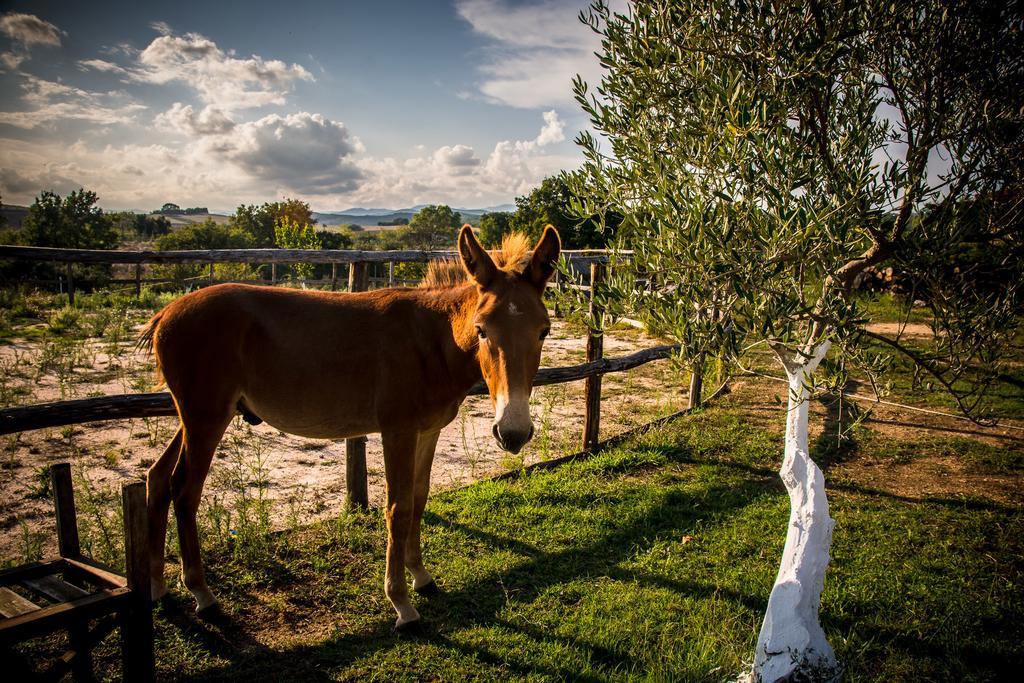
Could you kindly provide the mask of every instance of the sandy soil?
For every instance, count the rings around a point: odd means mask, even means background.
[[[30,432],[0,439],[0,560],[22,557],[31,545],[50,553],[55,547],[51,502],[41,483],[46,465],[67,460],[73,464],[80,487],[87,483],[91,491],[77,491],[81,498],[116,491],[120,481],[143,477],[147,468],[159,456],[177,426],[174,418],[106,422]],[[292,437],[263,424],[253,429],[237,418],[220,446],[207,486],[206,501],[229,499],[259,479],[267,481],[267,495],[274,499],[274,526],[336,515],[344,507],[345,483],[344,443]],[[433,490],[455,487],[505,471],[579,450],[582,427],[582,381],[536,388],[531,403],[538,435],[518,457],[499,450],[489,433],[493,413],[488,397],[471,397],[440,437],[433,469]],[[52,369],[62,358],[38,340],[0,347],[0,379],[18,392],[18,403],[29,404],[69,398],[152,390],[152,364],[142,355],[128,351],[128,341],[115,349],[96,341],[64,353],[78,354],[82,367],[69,372]],[[1024,506],[1024,482],[1014,474],[981,473],[953,453],[918,456],[903,461],[877,458],[862,450],[855,458],[825,463],[830,490],[869,490],[910,499],[936,496],[954,499],[980,499],[1016,507]],[[665,360],[604,377],[601,432],[602,439],[685,407],[687,377]],[[868,428],[912,444],[926,438],[962,436],[1013,449],[1024,445],[1024,432],[1005,423],[989,429],[951,418],[918,414],[883,405],[873,406]],[[722,404],[739,406],[745,418],[780,435],[784,423],[785,387],[762,377],[736,380]],[[542,357],[542,367],[571,365],[584,361],[585,336],[556,320]],[[629,328],[606,333],[605,355],[620,356],[660,342]],[[383,501],[383,462],[379,435],[371,435],[367,445],[370,503],[378,507]],[[821,433],[830,409],[818,400],[812,405],[811,440]],[[902,331],[907,336],[931,334],[926,325],[913,324]],[[47,352],[52,357],[47,372],[37,370]],[[875,332],[896,334],[897,330],[874,326]]]
[[[848,491],[871,492],[907,500],[937,498],[1024,508],[1024,478],[1013,472],[1002,473],[974,466],[957,453],[943,449],[926,449],[920,445],[939,439],[961,438],[979,441],[996,447],[1018,450],[1024,448],[1024,420],[1003,420],[995,426],[983,426],[952,416],[919,413],[891,405],[857,402],[857,408],[871,411],[862,424],[880,437],[907,443],[907,458],[894,458],[891,453],[874,455],[869,444],[859,448],[855,457],[833,456],[832,460],[817,458],[826,472],[826,485],[833,496]],[[720,405],[738,407],[749,422],[778,434],[781,443],[785,421],[786,385],[760,377],[738,379],[730,384],[731,392],[720,401]],[[811,402],[809,428],[812,445],[821,436],[829,420],[835,418],[835,402],[830,396]]]
[[[66,461],[98,491],[113,491],[124,479],[139,478],[162,452],[177,426],[176,417],[105,422],[28,432],[6,439],[0,472],[0,559],[21,556],[29,542],[41,543],[47,552],[53,548],[52,506],[40,483],[46,465]],[[295,515],[304,521],[337,514],[344,504],[345,484],[344,443],[293,437],[266,425],[250,427],[237,418],[222,441],[208,481],[206,495],[229,497],[263,475],[268,483],[268,495],[281,503],[273,506],[274,522],[279,526]],[[578,450],[582,429],[582,381],[536,388],[531,402],[538,436],[517,457],[500,451],[491,436],[492,408],[488,397],[470,397],[439,439],[432,476],[434,490],[459,486],[503,471]],[[152,366],[148,358],[122,346],[120,356],[97,342],[77,351],[88,368],[76,370],[62,381],[54,371],[37,376],[41,343],[33,341],[0,347],[0,370],[25,393],[18,398],[22,404],[151,390]],[[658,361],[625,373],[605,376],[603,392],[602,439],[685,406],[685,379],[665,361]],[[585,336],[556,320],[543,352],[542,368],[582,363],[585,357]],[[380,506],[385,495],[380,435],[370,435],[367,446],[368,481],[371,505]],[[605,356],[618,356],[661,343],[628,328],[605,336]]]

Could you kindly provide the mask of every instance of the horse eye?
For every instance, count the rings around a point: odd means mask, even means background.
[[[478,337],[481,339],[486,339],[487,335],[485,331],[482,326],[477,326],[476,330],[477,330]]]
[[[540,334],[540,340],[542,341],[548,336],[550,329],[548,328],[543,330],[542,330]]]

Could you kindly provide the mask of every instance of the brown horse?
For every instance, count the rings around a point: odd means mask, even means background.
[[[517,453],[533,434],[528,402],[550,321],[541,297],[561,249],[557,232],[549,225],[532,253],[522,235],[505,241],[495,263],[466,225],[458,237],[462,283],[412,289],[390,289],[359,293],[334,293],[227,284],[202,289],[175,300],[152,318],[139,340],[154,350],[158,367],[175,401],[181,424],[170,445],[148,472],[148,510],[153,599],[167,593],[163,570],[168,509],[173,499],[178,528],[184,583],[195,596],[201,615],[218,606],[204,579],[195,517],[212,456],[237,408],[285,432],[307,437],[337,439],[381,432],[386,483],[387,558],[385,592],[398,614],[398,629],[420,618],[410,599],[403,569],[409,569],[417,593],[438,590],[422,561],[420,522],[429,490],[430,472],[439,431],[453,420],[470,388],[483,377],[496,410],[492,434],[503,449]]]

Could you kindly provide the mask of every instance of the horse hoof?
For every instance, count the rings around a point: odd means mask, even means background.
[[[396,620],[394,631],[399,634],[403,634],[407,635],[420,633],[422,629],[422,619],[416,619],[411,621],[401,622],[401,620]]]
[[[442,592],[435,580],[432,580],[428,583],[419,587],[413,587],[416,593],[422,596],[435,596],[441,594]]]
[[[226,612],[222,609],[219,603],[214,603],[210,605],[196,610],[196,618],[207,623],[218,624],[226,622],[228,619]]]

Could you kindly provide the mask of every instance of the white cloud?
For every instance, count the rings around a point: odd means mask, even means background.
[[[601,47],[599,37],[578,20],[578,13],[585,3],[572,0],[552,0],[526,5],[515,5],[505,0],[457,0],[456,7],[458,13],[475,31],[492,39],[496,48],[480,67],[483,79],[478,85],[479,92],[490,101],[522,108],[536,108],[552,106],[574,106],[571,86],[573,77],[580,73],[588,83],[598,82],[601,69],[593,53]],[[621,9],[625,2],[615,2],[612,9]]]
[[[250,175],[296,192],[308,194],[343,193],[356,189],[363,174],[348,158],[361,147],[342,123],[329,120],[320,115],[302,112],[286,116],[270,115],[255,121],[238,124],[230,136],[214,140],[208,149],[234,163]]]
[[[34,15],[21,13],[10,12],[0,16],[0,32],[8,37],[14,45],[13,49],[0,53],[0,63],[9,70],[16,70],[28,58],[32,46],[37,45],[56,47],[61,46],[61,36],[63,32],[56,26]]]
[[[130,72],[126,69],[115,63],[106,60],[98,59],[81,60],[78,62],[79,68],[83,70],[93,70],[112,73],[124,76],[129,76]]]
[[[132,100],[124,93],[115,91],[103,93],[87,91],[60,83],[24,74],[22,102],[29,108],[19,111],[0,112],[0,122],[26,129],[32,129],[61,120],[79,120],[104,125],[133,122],[136,114],[147,107]]]
[[[543,113],[543,117],[545,124],[536,140],[537,145],[542,146],[559,142],[565,140],[564,129],[564,124],[560,119],[556,111],[552,110]]]
[[[199,34],[190,33],[183,36],[163,35],[153,40],[138,56],[139,66],[131,71],[134,79],[159,84],[180,81],[195,88],[201,100],[226,111],[284,103],[295,82],[300,80],[313,81],[313,76],[300,64],[288,64],[279,60],[267,60],[254,55],[246,59],[239,59],[223,51],[212,41]]]
[[[0,168],[0,186],[4,197],[17,196],[34,197],[44,190],[53,191],[63,195],[80,188],[80,184],[74,179],[67,176],[66,171],[59,168],[57,164],[48,164],[35,172],[27,174],[13,168]]]
[[[121,65],[100,58],[79,61],[80,68],[114,73],[123,76],[125,80],[163,85],[173,82],[180,82],[195,89],[201,101],[226,112],[242,109],[284,104],[296,81],[315,81],[314,77],[302,66],[272,59],[268,60],[256,55],[243,59],[235,57],[232,51],[224,51],[213,41],[197,33],[174,35],[170,27],[161,21],[152,25],[161,35],[139,52],[123,46],[107,50],[111,55],[120,52],[135,60],[133,64]]]
[[[149,24],[150,28],[156,32],[162,35],[167,36],[173,34],[173,29],[167,22],[163,21],[154,21]]]
[[[415,156],[406,160],[366,158],[357,161],[367,177],[358,190],[343,199],[348,202],[391,206],[431,202],[446,202],[454,205],[475,203],[480,206],[506,202],[514,196],[528,193],[545,177],[578,164],[577,157],[548,152],[549,145],[564,139],[563,124],[556,111],[544,113],[544,124],[536,138],[529,140],[510,140],[498,142],[490,154],[481,160],[471,147],[464,145],[444,146],[427,155]]]
[[[27,57],[27,54],[13,51],[0,53],[0,60],[7,69],[12,70],[16,70]]]
[[[162,130],[184,133],[191,136],[220,135],[230,132],[235,126],[234,121],[222,111],[211,104],[197,113],[192,106],[178,102],[173,104],[171,109],[158,115],[154,120],[155,125]]]
[[[9,12],[0,17],[0,31],[12,40],[26,47],[38,45],[60,46],[62,31],[53,24],[41,19],[35,15],[13,12]]]
[[[453,175],[467,175],[473,173],[474,169],[482,164],[481,159],[477,157],[472,147],[459,144],[454,146],[444,146],[436,150],[433,155],[433,160],[442,167],[442,172]]]
[[[258,203],[289,195],[309,201],[317,208],[328,209],[357,204],[392,206],[442,202],[455,206],[485,206],[507,202],[514,196],[527,193],[545,177],[578,164],[577,158],[552,151],[562,123],[556,114],[546,115],[535,139],[499,141],[488,154],[478,154],[470,145],[458,144],[416,151],[410,159],[369,157],[344,125],[313,113],[265,116],[255,121],[237,123],[224,133],[202,134],[189,127],[203,118],[203,114],[180,104],[160,116],[184,126],[185,141],[146,145],[94,145],[82,141],[69,145],[58,140],[30,141],[0,139],[4,155],[0,172],[0,191],[6,202],[29,203],[42,189],[54,189],[63,193],[81,186],[97,191],[104,207],[148,209],[170,201],[230,210],[239,203]]]

